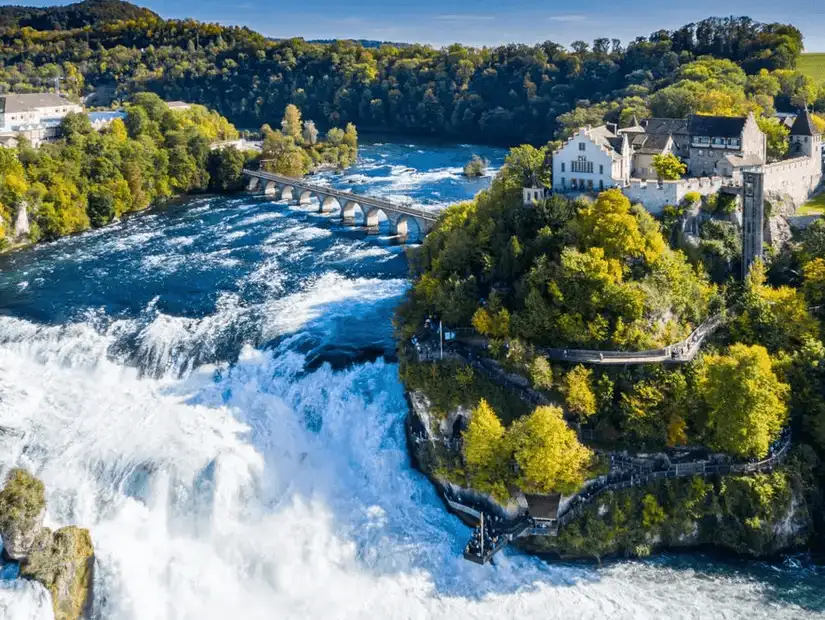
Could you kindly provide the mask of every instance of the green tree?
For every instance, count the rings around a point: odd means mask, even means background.
[[[210,180],[210,188],[214,191],[226,192],[240,190],[243,186],[243,171],[245,160],[244,154],[239,151],[233,146],[212,150],[209,155],[208,164],[208,169]]]
[[[576,433],[565,423],[561,408],[550,406],[542,406],[537,408],[529,415],[515,421],[509,430],[508,437],[515,461],[518,465],[518,481],[520,488],[526,492],[541,493],[559,492],[565,494],[573,493],[582,486],[593,456],[591,451],[579,443]]]
[[[87,212],[92,226],[97,228],[110,223],[116,214],[115,199],[114,195],[108,188],[100,186],[96,186],[89,192],[88,201]]]
[[[757,117],[757,122],[760,129],[766,136],[767,144],[767,156],[769,161],[776,161],[781,159],[787,154],[789,147],[789,142],[788,138],[790,130],[776,118]]]
[[[134,139],[139,137],[148,129],[150,120],[147,112],[143,107],[133,106],[128,109],[125,124],[130,137]]]
[[[707,354],[699,366],[697,385],[698,394],[705,406],[711,447],[736,456],[761,458],[765,456],[771,443],[776,440],[788,417],[786,401],[789,393],[789,386],[781,381],[774,372],[770,356],[764,346],[736,344],[730,346],[725,354]]]
[[[659,179],[666,180],[678,180],[686,173],[687,167],[675,154],[671,153],[654,155],[652,165],[657,174]]]
[[[63,137],[70,143],[78,143],[82,136],[86,136],[92,133],[93,131],[88,115],[82,112],[70,112],[61,121],[59,129],[59,134]]]

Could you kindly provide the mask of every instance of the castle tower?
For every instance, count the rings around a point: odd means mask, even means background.
[[[816,126],[810,113],[806,109],[798,114],[790,131],[790,146],[789,155],[793,157],[805,157],[814,158],[818,161],[820,160],[822,151],[822,137]]]
[[[526,207],[531,207],[545,199],[547,193],[546,189],[539,181],[536,174],[534,172],[523,188],[523,205]]]

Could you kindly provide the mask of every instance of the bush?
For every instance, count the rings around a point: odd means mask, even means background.
[[[683,203],[686,205],[693,205],[698,204],[701,200],[701,195],[697,192],[688,192],[683,198]]]
[[[485,176],[487,171],[488,161],[474,154],[471,159],[464,167],[463,174],[468,177],[478,177]]]

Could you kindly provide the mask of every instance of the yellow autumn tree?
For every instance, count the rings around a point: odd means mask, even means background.
[[[542,406],[537,408],[529,415],[514,422],[508,432],[508,441],[515,461],[518,467],[518,484],[524,492],[543,493],[558,492],[569,494],[581,488],[594,454],[579,442],[575,432],[565,422],[562,411],[558,406]]]
[[[472,413],[471,418],[463,434],[463,455],[468,474],[474,487],[480,491],[492,493],[497,496],[506,495],[504,480],[506,474],[508,457],[505,439],[505,430],[494,410],[486,400],[482,399]]]
[[[698,393],[706,409],[708,424],[711,435],[710,447],[736,456],[761,458],[765,456],[771,443],[776,440],[788,417],[787,400],[790,388],[775,375],[767,349],[760,345],[735,344],[730,346],[726,354],[712,354],[705,357],[699,368],[697,384]]]
[[[596,413],[596,398],[592,388],[592,379],[593,371],[581,365],[577,365],[566,374],[564,381],[563,389],[565,397],[565,403],[569,411],[575,414],[582,420]]]

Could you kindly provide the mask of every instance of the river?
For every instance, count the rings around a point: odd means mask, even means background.
[[[470,530],[447,512],[428,481],[408,464],[403,425],[407,409],[396,366],[380,354],[393,349],[391,315],[408,285],[405,250],[383,235],[370,236],[311,210],[250,196],[199,198],[124,220],[107,228],[0,257],[0,472],[22,465],[43,479],[47,489],[47,525],[78,524],[91,530],[97,553],[94,593],[94,618],[136,619],[407,618],[750,618],[821,618],[825,609],[825,579],[821,570],[791,559],[779,564],[724,562],[701,555],[666,556],[604,565],[550,564],[507,548],[492,566],[477,567],[460,557]],[[325,175],[322,181],[384,196],[406,196],[433,209],[471,196],[490,181],[462,179],[459,168],[476,151],[500,167],[504,153],[495,149],[408,144],[363,145],[358,165],[342,176]],[[24,620],[52,617],[46,593],[39,585],[19,580],[0,582],[0,618]]]

